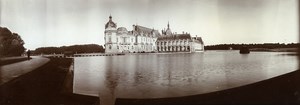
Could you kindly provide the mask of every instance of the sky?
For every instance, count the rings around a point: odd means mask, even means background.
[[[9,28],[11,31],[19,34],[25,42],[26,49],[34,49],[40,47],[59,46],[63,46],[79,44],[95,44],[104,45],[104,25],[109,21],[109,15],[112,15],[112,20],[116,23],[118,27],[125,27],[129,30],[132,30],[132,25],[135,24],[159,30],[166,28],[169,21],[172,32],[178,33],[187,32],[194,36],[200,36],[206,45],[223,44],[260,43],[287,43],[298,42],[299,37],[298,32],[298,5],[297,0],[0,0],[0,26]]]

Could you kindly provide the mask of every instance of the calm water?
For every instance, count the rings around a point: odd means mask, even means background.
[[[298,69],[298,63],[297,56],[288,56],[286,52],[251,52],[250,54],[246,55],[239,54],[238,51],[207,51],[202,53],[168,54],[139,54],[119,56],[80,57],[74,58],[74,93],[88,95],[103,97],[107,96],[111,96],[114,98],[151,98],[172,97],[183,96],[206,93],[240,86],[253,83],[287,73]]]

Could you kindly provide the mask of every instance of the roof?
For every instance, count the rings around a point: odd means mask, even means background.
[[[138,35],[142,35],[141,33],[145,34],[144,35],[149,35],[147,36],[154,35],[153,37],[157,37],[161,35],[160,34],[158,30],[156,30],[145,27],[137,25],[135,25],[133,30],[136,32],[137,32]]]
[[[169,28],[168,27],[165,33],[167,35],[171,35],[172,33],[171,29]]]
[[[170,40],[183,39],[191,39],[191,38],[190,34],[175,34],[173,35],[166,35],[158,37],[158,40]]]
[[[161,35],[158,30],[154,30],[154,34],[156,35],[156,37],[162,36]]]
[[[196,40],[193,40],[198,43],[204,44],[204,43],[201,37],[194,37],[192,38]]]
[[[105,29],[109,27],[117,28],[115,27],[117,27],[116,22],[115,24],[112,20],[112,16],[109,16],[109,21],[106,23],[105,28]]]
[[[169,23],[168,21],[167,29],[165,33],[167,35],[171,35],[172,33],[171,29],[170,28]]]
[[[124,27],[120,27],[116,30],[119,31],[126,31],[128,30]]]

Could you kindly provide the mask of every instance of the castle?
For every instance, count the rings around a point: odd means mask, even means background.
[[[158,30],[153,29],[137,25],[133,25],[133,29],[132,31],[128,31],[125,27],[121,27],[117,28],[117,24],[116,23],[112,21],[112,16],[109,16],[109,20],[105,25],[104,39],[105,41],[105,53],[133,53],[154,52],[193,52],[204,51],[204,45],[202,40],[201,37],[193,37],[188,33],[176,34],[178,33],[172,33],[168,23],[167,28],[166,30],[162,30],[162,34],[160,34]]]

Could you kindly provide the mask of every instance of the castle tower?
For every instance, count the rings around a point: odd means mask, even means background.
[[[105,33],[104,31],[105,38],[104,36],[105,44],[105,53],[111,53],[118,52],[117,47],[117,34],[116,36],[117,31],[117,27],[116,22],[115,24],[112,20],[112,16],[110,14],[109,19],[109,20],[105,25]]]

